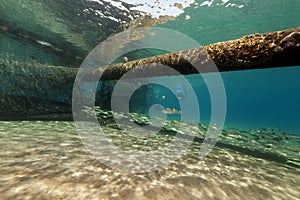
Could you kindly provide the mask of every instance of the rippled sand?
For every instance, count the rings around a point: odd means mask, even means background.
[[[131,174],[116,170],[106,166],[92,156],[83,146],[72,122],[0,122],[0,195],[1,199],[137,199],[223,199],[282,199],[295,200],[300,197],[300,169],[276,162],[255,158],[232,150],[216,147],[204,160],[198,157],[200,144],[195,141],[187,153],[165,169],[147,173]],[[117,130],[107,128],[120,143],[127,143],[126,138]],[[167,136],[159,136],[155,142],[159,143],[164,140],[168,140]]]

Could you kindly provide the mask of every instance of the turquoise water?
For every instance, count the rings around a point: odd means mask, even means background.
[[[286,68],[266,69],[257,70],[230,72],[225,72],[221,73],[223,79],[226,92],[227,102],[225,128],[236,128],[244,130],[248,130],[252,128],[267,127],[276,127],[283,130],[288,133],[293,134],[299,134],[300,105],[299,103],[300,97],[299,95],[300,87],[297,83],[300,73],[300,67],[290,67]],[[197,93],[199,103],[200,115],[200,121],[207,124],[210,122],[211,110],[211,99],[206,84],[203,79],[197,75],[190,75],[186,77],[190,82]],[[166,89],[161,89],[158,101],[153,101],[167,107],[175,108],[181,110],[176,97],[171,92]],[[166,96],[165,100],[161,100],[162,95]]]
[[[108,140],[125,152],[121,154],[115,149],[109,149],[105,142],[98,144],[99,139],[89,127],[81,127],[72,120],[71,104],[72,100],[72,87],[77,70],[90,51],[103,40],[127,28],[150,26],[161,27],[181,32],[203,45],[239,38],[249,34],[262,33],[281,30],[300,26],[300,0],[235,0],[218,0],[177,2],[185,5],[183,10],[177,9],[181,14],[162,22],[142,16],[146,14],[136,8],[138,1],[127,0],[120,6],[119,1],[55,0],[22,0],[0,2],[0,118],[0,199],[225,199],[299,199],[300,193],[300,152],[300,86],[298,82],[300,75],[300,66],[220,73],[226,94],[226,115],[224,127],[218,136],[218,141],[212,150],[205,158],[201,158],[199,153],[210,129],[219,130],[217,126],[209,126],[212,113],[211,99],[205,79],[215,74],[183,76],[188,80],[196,94],[198,105],[191,104],[186,112],[193,113],[199,106],[200,118],[192,122],[188,120],[180,124],[182,109],[178,99],[189,99],[191,91],[174,76],[153,78],[167,80],[175,89],[175,94],[165,87],[154,85],[140,88],[130,101],[131,114],[110,112],[97,107],[85,107],[84,116],[94,118],[99,126],[100,124]],[[163,121],[163,127],[159,132],[152,136],[150,130],[157,128],[149,119],[149,107],[159,103],[164,109],[151,110],[166,114],[168,120]],[[168,156],[184,143],[166,145],[177,135],[190,143],[187,149],[174,161]],[[160,1],[145,6],[149,12],[152,6],[160,12],[154,15],[163,15],[166,10],[181,6],[173,6],[174,1]],[[140,58],[161,54],[165,51],[143,49],[126,55],[129,61]],[[154,170],[132,173],[145,161],[151,167],[158,161],[166,162],[173,161]],[[130,154],[137,152],[147,153],[159,149],[163,149],[143,159],[133,159]],[[109,99],[105,89],[101,96],[95,97],[97,103]],[[131,121],[122,129],[116,125],[116,118],[122,122]],[[102,83],[108,90],[115,82]],[[123,164],[131,170],[123,171],[118,167]],[[125,132],[137,126],[142,129]],[[122,56],[115,62],[125,62]],[[215,141],[211,134],[208,143]],[[102,151],[94,153],[91,148]],[[175,47],[179,41],[173,40]]]
[[[226,111],[225,128],[236,128],[244,130],[248,130],[252,128],[271,127],[276,127],[290,134],[295,134],[299,135],[300,104],[299,103],[300,97],[299,95],[300,87],[297,83],[300,73],[300,68],[296,66],[287,68],[265,69],[244,71],[228,72],[222,72],[221,74],[226,92],[226,103],[227,107]],[[205,81],[202,76],[196,75],[184,76],[189,81],[197,95],[200,112],[200,117],[199,121],[206,124],[210,124],[211,110],[211,98]],[[154,104],[159,104],[166,108],[174,108],[180,111],[180,106],[176,96],[171,91],[164,87],[157,86],[157,91],[152,95],[154,96],[150,106]],[[178,79],[169,78],[169,81],[175,85],[178,84]],[[170,116],[180,121],[180,115],[176,116]],[[178,85],[184,90],[184,85]]]
[[[289,133],[300,134],[300,127],[298,123],[300,119],[300,95],[299,97],[300,87],[297,81],[300,75],[300,68],[295,66],[290,68],[257,70],[221,73],[225,85],[227,100],[227,111],[225,127],[234,127],[244,129],[249,129],[255,127],[278,127]],[[241,0],[228,2],[245,6],[242,8],[218,6],[216,5],[222,1],[214,1],[211,7],[205,6],[201,7],[193,6],[186,9],[186,13],[174,20],[159,26],[179,31],[187,35],[196,40],[202,45],[238,38],[248,34],[268,32],[300,26],[299,17],[300,1],[289,0],[285,1],[276,0],[256,1]],[[202,107],[204,121],[208,121],[209,110],[205,109],[211,105],[205,97],[207,103]],[[197,96],[207,96],[207,94],[199,92]],[[184,17],[187,15],[191,16],[189,20]]]
[[[298,84],[296,84],[300,73],[299,67],[293,67],[289,68],[285,68],[265,70],[257,70],[245,72],[224,73],[223,78],[226,87],[228,104],[227,113],[226,126],[245,128],[248,129],[252,127],[277,127],[289,133],[298,134],[300,128],[298,122],[300,118],[299,92],[300,88]]]

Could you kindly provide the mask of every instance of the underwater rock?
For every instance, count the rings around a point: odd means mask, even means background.
[[[72,95],[72,91],[73,85],[77,72],[76,68],[65,67],[59,66],[52,66],[30,63],[26,63],[15,61],[0,59],[0,93],[3,94],[32,97],[43,99],[45,99],[49,101],[58,102],[69,104],[71,103]]]
[[[0,108],[1,112],[0,116],[0,120],[73,120],[72,116],[72,112],[70,106],[66,104],[47,100],[38,98],[12,95],[0,94]]]
[[[35,119],[48,120],[59,120],[63,119],[68,120],[72,120],[72,112],[71,108],[72,90],[73,85],[77,71],[77,69],[73,68],[54,66],[50,66],[38,64],[32,64],[15,61],[0,59],[0,120],[7,120],[9,119],[14,120],[31,120]]]

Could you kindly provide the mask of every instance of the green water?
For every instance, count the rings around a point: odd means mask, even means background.
[[[252,1],[248,0],[242,0],[230,1],[227,3],[234,3],[238,5],[244,5],[243,8],[232,7],[230,6],[226,8],[226,5],[216,5],[222,1],[215,0],[211,7],[205,6],[193,6],[186,9],[186,13],[179,17],[177,20],[169,22],[160,26],[177,30],[188,35],[198,41],[201,45],[205,45],[217,42],[238,38],[248,34],[261,33],[291,28],[292,27],[296,27],[300,25],[299,19],[299,12],[300,2],[292,0],[281,1],[279,0],[270,0],[260,1],[256,0]],[[186,15],[190,16],[189,20],[184,19]]]

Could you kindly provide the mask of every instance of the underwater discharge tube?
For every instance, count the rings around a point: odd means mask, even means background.
[[[118,79],[122,77],[122,75],[131,70],[138,70],[141,77],[161,76],[162,75],[161,71],[155,70],[155,65],[147,65],[152,67],[151,74],[148,69],[144,71],[148,73],[143,73],[142,67],[150,63],[156,63],[166,65],[178,71],[179,73],[184,75],[196,73],[203,72],[213,72],[206,60],[205,56],[209,55],[215,63],[220,71],[230,71],[268,68],[300,65],[300,27],[274,32],[270,32],[263,34],[252,34],[239,39],[207,45],[203,47],[191,49],[173,53],[169,53],[161,55],[123,63],[120,63],[111,65],[104,71],[101,80],[107,80]],[[189,63],[185,57],[185,55],[192,56],[193,63]],[[101,67],[93,70],[93,74],[97,74]],[[198,70],[193,67],[195,64],[201,67]]]
[[[101,79],[104,80],[117,80],[130,70],[139,72],[135,74],[143,77],[156,76],[163,76],[162,72],[157,70],[156,64],[144,65],[150,63],[156,63],[166,65],[176,70],[182,75],[203,72],[213,72],[210,63],[206,60],[213,60],[217,66],[219,71],[230,71],[277,67],[292,66],[300,65],[300,27],[296,28],[262,34],[249,35],[239,39],[207,45],[207,46],[152,57],[128,62],[110,65],[103,73]],[[79,68],[53,66],[0,59],[0,91],[1,95],[0,102],[1,114],[0,119],[5,119],[15,113],[22,116],[25,120],[29,116],[35,116],[40,114],[61,113],[56,110],[48,109],[54,105],[65,113],[71,113],[70,107],[72,95],[72,87]],[[98,71],[104,68],[91,68],[97,77]],[[26,109],[25,105],[32,105],[32,109]],[[93,81],[92,77],[89,78],[86,82]],[[143,65],[152,69],[143,69]],[[205,59],[208,55],[213,59]],[[38,101],[39,109],[35,109]],[[19,97],[29,97],[23,98],[21,102]],[[13,105],[7,102],[14,102]],[[189,59],[184,58],[189,55]],[[197,70],[192,66],[197,66]],[[168,76],[172,74],[165,74]],[[192,62],[191,64],[187,60]]]

